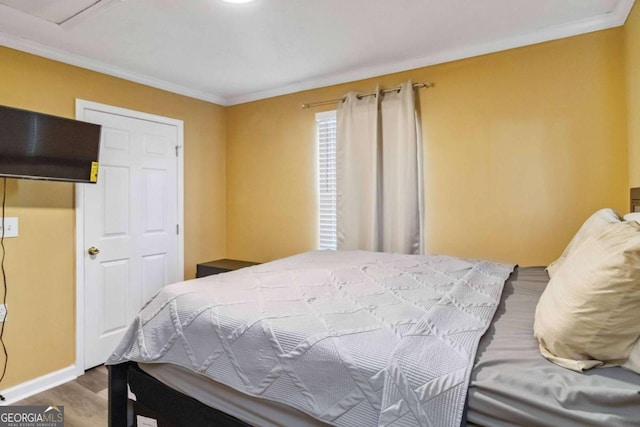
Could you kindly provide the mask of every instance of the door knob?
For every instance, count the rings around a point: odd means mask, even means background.
[[[99,254],[100,252],[101,251],[97,248],[93,246],[88,249],[88,253],[93,256]]]

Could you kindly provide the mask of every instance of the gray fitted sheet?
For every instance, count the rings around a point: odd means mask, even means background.
[[[555,427],[576,426],[640,426],[640,375],[621,368],[595,369],[582,374],[559,367],[549,362],[541,356],[533,335],[533,321],[536,304],[549,279],[543,267],[517,268],[506,283],[501,301],[492,324],[480,342],[470,383],[467,416],[468,425],[497,426],[551,426]],[[164,383],[211,406],[216,407],[238,418],[258,426],[290,425],[301,426],[318,426],[320,422],[297,410],[269,401],[252,397],[215,382],[204,376],[170,365],[152,365],[140,364],[144,370]]]
[[[593,369],[582,374],[556,366],[542,357],[533,334],[533,320],[537,302],[549,279],[543,267],[517,268],[505,285],[501,303],[495,315],[493,323],[480,342],[469,390],[467,419],[470,423],[489,426],[640,426],[640,375],[621,368]]]

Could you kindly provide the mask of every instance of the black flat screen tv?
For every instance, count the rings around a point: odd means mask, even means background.
[[[21,178],[87,183],[97,183],[97,178],[101,131],[100,125],[4,106],[0,106],[0,177]]]

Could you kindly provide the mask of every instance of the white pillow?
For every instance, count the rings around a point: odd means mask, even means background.
[[[632,348],[627,361],[620,366],[640,374],[640,337]]]
[[[640,212],[633,212],[625,215],[624,215],[623,219],[626,221],[635,221],[640,223]]]
[[[632,220],[608,226],[599,233],[590,236],[565,259],[543,293],[536,308],[534,327],[534,333],[544,357],[561,366],[578,371],[600,366],[622,366],[640,374],[640,224]]]
[[[589,237],[600,232],[604,228],[609,225],[621,222],[620,218],[616,212],[609,208],[605,208],[597,211],[592,216],[588,218],[575,235],[559,258],[548,265],[547,270],[550,277],[554,276],[555,272],[559,269],[571,252],[575,251],[577,247]]]

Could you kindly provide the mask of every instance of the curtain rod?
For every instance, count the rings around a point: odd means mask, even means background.
[[[346,100],[346,97],[330,100],[311,103],[303,103],[302,106],[303,109],[343,102]],[[436,84],[429,82],[423,83],[414,83],[412,88],[429,88],[434,86]],[[381,90],[380,93],[383,94],[400,91],[400,87],[397,87],[397,88]],[[364,97],[372,96],[376,95],[376,92],[371,92],[369,93],[361,94],[357,95],[357,98],[360,99]]]

